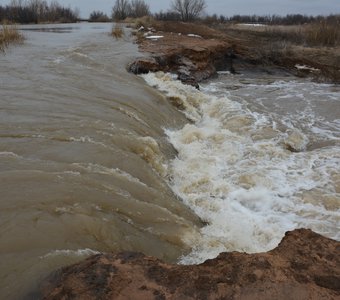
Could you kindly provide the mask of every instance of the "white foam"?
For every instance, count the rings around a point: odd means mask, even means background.
[[[199,35],[195,34],[187,34],[188,37],[203,38]]]
[[[158,40],[156,39],[164,38],[164,36],[158,35],[150,35],[152,36],[148,36],[145,38],[149,39]]]
[[[73,142],[88,143],[89,143],[102,146],[105,148],[108,148],[108,146],[101,142],[98,142],[91,138],[92,137],[86,136],[81,136],[79,137],[70,137],[69,140]]]
[[[60,64],[64,62],[65,62],[65,57],[60,56],[56,58],[53,58],[52,62],[55,64],[59,65]]]
[[[233,74],[229,71],[218,71],[217,73],[220,75],[230,75]]]
[[[65,256],[80,257],[93,255],[98,254],[100,254],[100,252],[87,248],[83,249],[73,250],[55,250],[50,252],[45,255],[40,257],[41,259],[45,259],[51,257],[61,256]]]
[[[185,108],[184,113],[196,123],[186,125],[180,130],[167,129],[166,134],[178,152],[178,157],[172,161],[169,170],[171,180],[170,184],[175,193],[203,220],[209,224],[201,230],[201,235],[186,239],[193,245],[192,254],[182,258],[182,263],[197,263],[216,256],[219,252],[235,250],[250,252],[266,251],[276,246],[283,236],[285,231],[300,227],[307,227],[334,238],[340,238],[338,227],[340,216],[340,210],[329,209],[336,201],[340,201],[332,175],[340,172],[340,155],[338,149],[330,147],[312,152],[303,152],[309,139],[291,123],[291,132],[279,132],[269,116],[249,111],[245,106],[226,97],[217,97],[198,91],[175,80],[165,73],[143,75],[147,82],[169,95],[179,98],[183,101]],[[329,195],[330,206],[326,207],[322,201],[323,195]],[[293,148],[301,153],[293,153],[285,148],[287,143]]]
[[[312,71],[317,72],[315,71],[320,71],[320,70],[309,66],[296,64],[295,67],[296,68],[299,70],[303,70]]]
[[[89,56],[83,53],[75,51],[74,53],[73,51],[73,54],[79,56],[80,57],[89,58]]]
[[[94,173],[106,175],[112,175],[117,176],[121,178],[127,179],[129,181],[145,187],[147,186],[146,184],[142,182],[137,178],[126,172],[118,168],[110,168],[97,164],[88,163],[88,164],[73,163],[73,165],[79,167],[88,171],[92,173]]]
[[[245,26],[258,27],[262,27],[267,26],[266,24],[256,23],[241,23],[236,25]]]
[[[5,151],[4,152],[0,152],[0,156],[9,157],[17,158],[21,158],[22,157],[13,152],[9,152]]]
[[[150,127],[149,124],[148,124],[139,117],[138,114],[135,113],[127,109],[125,109],[122,107],[118,107],[119,111],[120,111],[124,114],[140,123],[147,127]]]

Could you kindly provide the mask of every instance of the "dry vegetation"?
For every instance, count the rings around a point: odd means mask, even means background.
[[[265,26],[264,34],[270,38],[274,40],[284,40],[295,44],[302,45],[310,47],[329,47],[340,46],[340,31],[339,33],[340,24],[334,23],[321,22],[319,23],[296,26]]]
[[[268,65],[272,64],[288,68],[294,70],[297,64],[303,65],[320,70],[308,75],[313,75],[316,79],[323,80],[329,80],[340,83],[340,40],[339,21],[333,22],[328,22],[322,21],[309,24],[299,25],[279,25],[257,26],[233,25],[225,24],[214,27],[224,33],[227,38],[235,44],[238,51],[254,63]],[[298,71],[298,75],[305,75],[302,71]]]
[[[0,22],[4,22],[6,20],[16,24],[26,24],[49,23],[65,23],[76,22],[79,18],[79,12],[76,8],[74,10],[69,7],[65,7],[61,5],[56,1],[50,1],[49,0],[50,4],[43,0],[33,0],[27,1],[18,0],[6,1],[11,3],[5,6],[0,5]]]
[[[158,32],[180,33],[184,35],[189,34],[196,34],[201,36],[205,38],[223,38],[224,34],[216,29],[210,28],[208,26],[198,23],[192,23],[177,21],[161,21],[154,18],[150,16],[145,16],[145,17],[134,19],[129,18],[124,21],[129,23],[131,27],[137,30],[143,26],[147,31],[151,29]],[[138,36],[139,35],[138,31],[133,33]]]
[[[126,23],[128,28],[129,27],[135,30],[132,31],[132,35],[134,35],[137,43],[141,43],[143,41],[144,37],[144,31],[138,29],[142,28],[141,27],[146,29],[153,28],[153,30],[158,22],[152,17],[150,16],[143,16],[145,17],[135,18],[128,18],[124,20],[124,23]]]
[[[340,46],[340,23],[339,21],[337,22],[328,23],[326,22],[322,22],[315,24],[310,25],[310,26],[306,31],[306,40],[309,45],[324,46]]]
[[[149,16],[145,16],[143,17],[132,19],[130,19],[130,21],[133,25],[134,28],[137,29],[141,27],[142,26],[146,28],[154,27],[157,22],[153,17]]]
[[[22,34],[20,34],[16,27],[7,25],[4,24],[0,29],[0,51],[4,51],[6,47],[8,47],[9,44],[14,43],[19,43],[23,41],[23,39],[24,39]]]
[[[117,38],[115,39],[119,39],[123,37],[124,35],[124,30],[121,24],[117,23],[114,25],[113,25],[111,33],[112,37]]]

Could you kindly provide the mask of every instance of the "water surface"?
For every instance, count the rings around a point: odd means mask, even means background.
[[[194,230],[199,223],[197,217],[176,198],[166,182],[168,160],[175,156],[175,151],[165,137],[163,128],[180,128],[186,121],[185,117],[169,104],[164,97],[145,84],[144,80],[126,72],[126,65],[138,54],[137,47],[132,41],[127,30],[124,39],[116,40],[109,36],[112,24],[75,24],[65,25],[25,26],[24,34],[26,39],[22,46],[10,48],[0,59],[0,214],[0,298],[6,299],[19,297],[53,269],[80,259],[86,255],[100,251],[134,250],[157,256],[168,261],[174,261],[191,247],[183,241],[182,236]]]
[[[179,130],[168,128],[165,133],[178,152],[177,157],[170,162],[169,171],[171,175],[170,184],[175,193],[207,224],[200,231],[200,235],[193,236],[191,244],[193,248],[191,253],[181,258],[181,263],[198,263],[215,256],[222,251],[233,251],[258,252],[267,251],[275,247],[283,237],[285,231],[301,227],[310,228],[329,237],[339,240],[340,210],[340,90],[339,86],[314,83],[304,79],[295,78],[281,72],[269,76],[264,73],[231,75],[227,72],[221,72],[218,77],[201,85],[201,91],[183,85],[168,74],[150,74],[143,76],[148,83],[164,92],[183,112],[191,122]]]

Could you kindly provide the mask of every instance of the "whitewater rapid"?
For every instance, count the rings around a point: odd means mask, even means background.
[[[197,235],[184,237],[192,247],[191,254],[181,257],[181,262],[185,264],[199,263],[224,251],[262,252],[274,248],[282,238],[285,232],[296,228],[305,227],[335,239],[340,240],[339,228],[340,220],[340,190],[339,111],[335,114],[336,118],[329,120],[324,119],[315,112],[310,95],[314,94],[319,100],[319,91],[322,95],[322,101],[327,101],[327,97],[338,105],[340,98],[340,90],[331,91],[331,86],[293,81],[273,80],[269,82],[240,84],[237,88],[229,89],[225,82],[232,80],[229,74],[221,74],[220,78],[201,85],[201,92],[190,86],[184,85],[171,74],[151,73],[143,76],[146,82],[160,91],[185,114],[189,121],[184,127],[179,129],[165,128],[166,135],[179,154],[169,163],[168,174],[168,183],[179,198],[203,220],[206,224]],[[283,111],[280,102],[284,100],[291,101],[294,97],[304,101],[295,109]],[[255,99],[251,95],[252,90],[263,89],[263,96]],[[272,110],[259,109],[265,101],[272,101]],[[229,91],[243,89],[244,97]],[[327,146],[321,147],[314,146],[322,142]],[[271,96],[268,91],[277,91]]]

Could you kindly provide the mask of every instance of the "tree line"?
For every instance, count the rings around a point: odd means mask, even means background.
[[[168,11],[151,14],[149,7],[144,0],[116,0],[115,4],[112,11],[112,18],[117,21],[132,17],[132,18],[141,17],[146,15],[151,16],[158,20],[169,21],[184,21],[184,22],[197,20],[202,21],[208,24],[219,23],[257,23],[271,25],[298,25],[321,22],[334,23],[332,22],[340,23],[340,15],[320,16],[311,16],[299,14],[289,14],[285,16],[275,15],[267,15],[263,16],[253,15],[235,15],[230,17],[222,15],[218,16],[216,14],[212,15],[204,14],[204,11],[207,6],[205,0],[172,0]]]
[[[253,15],[235,15],[231,17],[226,17],[222,16],[218,17],[215,15],[209,17],[217,22],[221,22],[243,23],[250,23],[252,24],[257,23],[271,25],[300,25],[321,22],[321,21],[332,22],[339,22],[340,18],[340,15],[318,16],[311,16],[299,14],[288,14],[284,16],[276,15],[267,15],[263,16]]]
[[[340,15],[322,16],[310,16],[298,14],[290,14],[285,16],[273,15],[260,16],[256,15],[236,15],[229,17],[223,15],[217,16],[216,14],[212,15],[203,14],[207,6],[205,0],[171,0],[169,10],[151,14],[149,5],[143,0],[115,0],[112,10],[112,15],[109,17],[101,11],[93,11],[89,17],[89,21],[96,22],[107,22],[112,20],[119,21],[128,18],[137,18],[145,16],[151,16],[158,20],[169,21],[193,21],[197,20],[205,22],[206,24],[223,23],[257,23],[273,25],[299,25],[308,23],[323,22],[340,22]],[[10,4],[5,6],[0,6],[0,22],[8,21],[14,23],[33,23],[56,22],[75,22],[79,20],[79,10],[63,6],[53,0],[49,5],[46,0],[11,0]]]
[[[64,7],[57,2],[53,1],[49,4],[44,0],[12,0],[9,5],[3,6],[0,5],[0,22],[7,22],[24,24],[33,23],[56,22],[64,23],[67,22],[76,22],[79,18],[79,11],[76,9],[72,9],[68,7]]]
[[[192,21],[198,18],[202,13],[206,7],[206,3],[205,0],[172,0],[170,4],[171,8],[167,13],[160,12],[160,13],[153,15],[156,19],[166,19],[188,21]],[[112,16],[113,20],[123,20],[130,17],[135,18],[151,15],[150,9],[148,4],[146,4],[144,0],[116,0],[114,6],[112,10]]]
[[[112,10],[112,18],[115,20],[123,20],[129,17],[133,18],[137,18],[142,17],[147,15],[151,15],[150,10],[150,8],[148,4],[146,4],[144,0],[116,0],[116,1]]]

